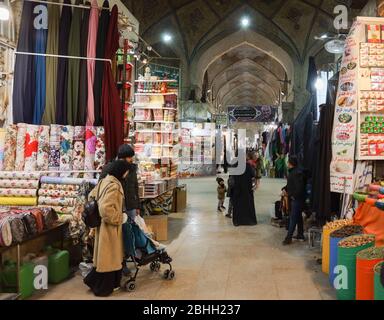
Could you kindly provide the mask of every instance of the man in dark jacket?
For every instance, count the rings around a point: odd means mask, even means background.
[[[124,190],[125,200],[125,207],[127,215],[133,220],[135,219],[136,215],[140,214],[140,200],[138,190],[137,165],[133,163],[133,158],[135,154],[134,150],[129,144],[124,144],[119,147],[118,154],[118,159],[126,160],[129,164],[129,172],[127,176],[123,182],[122,181],[122,186]],[[109,168],[109,163],[104,168],[102,173],[100,179],[104,178],[108,174]]]
[[[290,156],[288,166],[289,170],[287,186],[287,191],[290,203],[291,212],[290,217],[288,232],[286,239],[283,241],[283,245],[288,245],[292,243],[292,238],[296,239],[300,241],[305,241],[304,234],[303,219],[302,215],[303,207],[305,199],[305,177],[303,173],[298,166],[298,161],[296,156]],[[296,226],[298,227],[297,236],[293,237]]]

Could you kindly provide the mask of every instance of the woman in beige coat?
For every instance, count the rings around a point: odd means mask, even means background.
[[[84,283],[89,286],[96,296],[109,296],[116,288],[120,287],[120,283],[122,274],[123,252],[123,244],[122,225],[127,219],[126,215],[123,211],[124,193],[121,182],[128,174],[128,165],[126,161],[118,160],[110,164],[108,174],[104,179],[100,180],[98,184],[90,194],[89,197],[97,200],[100,215],[102,220],[101,226],[96,229],[93,261],[94,267],[84,280]]]

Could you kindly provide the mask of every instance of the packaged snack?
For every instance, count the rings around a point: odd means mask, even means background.
[[[381,41],[381,30],[380,25],[368,25],[367,28],[367,34],[368,42],[371,43],[380,43]]]

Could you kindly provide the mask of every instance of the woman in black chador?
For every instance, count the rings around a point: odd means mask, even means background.
[[[257,223],[254,201],[253,182],[255,178],[255,172],[251,165],[247,161],[245,172],[241,175],[234,175],[233,202],[233,223],[235,226],[246,225],[256,225]]]

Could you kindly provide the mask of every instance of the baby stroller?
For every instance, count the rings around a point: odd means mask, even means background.
[[[127,291],[134,291],[136,287],[135,281],[138,273],[141,267],[149,264],[151,272],[157,272],[160,270],[161,264],[167,264],[170,269],[165,270],[163,275],[164,279],[172,280],[175,276],[175,272],[172,268],[171,261],[172,263],[172,258],[168,256],[167,252],[163,249],[157,249],[150,239],[140,228],[136,223],[129,218],[127,223],[123,224],[123,235],[125,255],[123,274],[122,287]],[[135,267],[134,273],[131,273],[128,268],[128,263],[133,263]]]

